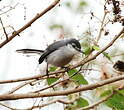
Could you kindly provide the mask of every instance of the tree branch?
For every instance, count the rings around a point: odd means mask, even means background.
[[[0,16],[0,21],[5,35],[6,36],[6,40],[8,40],[8,36],[6,32],[5,28],[2,21],[2,20]]]
[[[104,29],[103,25],[104,25],[105,18],[106,18],[107,13],[104,9],[104,14],[101,24],[98,36],[96,40],[97,43],[99,41],[102,34],[102,32]]]
[[[113,93],[108,96],[102,99],[97,102],[90,105],[81,109],[78,110],[88,110],[92,109],[102,103],[106,101],[114,95],[114,93]]]
[[[118,81],[122,80],[124,79],[124,75],[120,75],[122,76],[115,77],[108,79],[107,79],[103,81],[98,82],[93,84],[88,85],[84,85],[84,86],[68,90],[58,91],[50,92],[36,93],[32,93],[18,94],[9,94],[5,95],[7,94],[3,95],[0,95],[0,101],[11,100],[23,99],[28,98],[33,98],[46,97],[57,96],[61,96],[70,94],[79,92],[89,90],[91,90],[102,86],[108,84]]]
[[[57,5],[60,1],[61,0],[55,0],[52,4],[48,6],[45,10],[40,13],[39,13],[32,19],[26,24],[21,28],[18,30],[14,32],[13,33],[12,35],[7,38],[9,39],[4,41],[0,44],[0,48],[1,48],[15,37],[17,37],[15,36],[20,34],[18,33],[20,33],[26,29],[27,28],[31,26],[32,24],[33,23],[39,18],[45,14]]]

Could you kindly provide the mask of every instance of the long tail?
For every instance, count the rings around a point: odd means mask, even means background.
[[[16,52],[26,54],[34,53],[38,54],[42,54],[44,51],[43,50],[31,49],[18,49],[20,50],[16,50]]]

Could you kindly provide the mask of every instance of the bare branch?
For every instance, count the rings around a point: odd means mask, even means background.
[[[72,101],[68,101],[62,100],[56,99],[58,100],[54,100],[47,102],[47,103],[36,106],[32,106],[31,108],[23,109],[24,110],[29,110],[33,109],[40,108],[44,107],[57,102],[64,104],[69,104],[73,103],[76,99]]]
[[[102,86],[108,84],[118,81],[122,80],[124,79],[124,75],[119,75],[121,76],[110,78],[111,79],[107,79],[103,81],[102,81],[92,84],[88,85],[84,85],[84,86],[68,90],[58,91],[50,92],[36,93],[32,93],[18,94],[14,94],[0,95],[0,101],[11,100],[23,99],[27,98],[31,98],[46,97],[57,96],[61,96],[70,94],[79,92],[89,90],[91,90]]]
[[[90,105],[81,109],[78,110],[88,110],[92,109],[102,103],[106,101],[114,95],[114,93],[112,93],[112,94],[102,99],[97,102]]]
[[[8,105],[1,103],[0,104],[0,105],[12,110],[15,110],[13,108],[8,106]]]
[[[0,15],[4,14],[16,8],[16,6],[20,3],[16,3],[18,4],[14,4],[16,5],[12,7],[10,6],[4,6],[1,10],[8,7],[10,8],[6,11],[1,13],[0,14]]]
[[[8,80],[0,80],[0,84],[11,83],[25,81],[31,80],[38,79],[36,80],[43,79],[47,79],[48,78],[47,75],[44,75],[40,74],[38,75],[37,75],[29,77],[21,78]],[[55,78],[55,76],[53,76],[54,74],[63,73],[66,71],[64,70],[59,70],[61,71],[52,72],[49,74],[49,78]]]
[[[31,107],[27,108],[14,108],[9,106],[2,103],[0,103],[0,105],[12,110],[32,110],[37,108],[41,108],[49,105],[57,102],[64,104],[69,104],[73,103],[76,99],[71,101],[68,101],[56,99],[56,100],[49,101],[46,103],[40,105],[36,105],[35,107],[35,105]]]
[[[96,42],[98,42],[102,34],[103,30],[104,26],[103,28],[104,23],[107,13],[108,12],[104,11],[104,15],[101,23],[99,34],[96,40]]]
[[[5,93],[6,94],[11,94],[23,87],[27,85],[32,83],[33,82],[37,80],[32,80],[25,82],[21,84],[16,87],[12,88],[13,89]]]
[[[48,6],[45,10],[40,13],[39,13],[32,19],[26,24],[21,28],[18,30],[14,32],[13,33],[12,35],[7,38],[9,39],[4,41],[0,44],[0,48],[1,48],[5,45],[15,37],[17,37],[15,36],[20,34],[18,33],[20,33],[25,30],[25,29],[29,27],[39,18],[45,14],[57,5],[60,1],[61,0],[55,0],[52,4]]]
[[[6,40],[8,40],[8,36],[4,26],[2,20],[0,16],[0,21],[5,35],[6,36]]]

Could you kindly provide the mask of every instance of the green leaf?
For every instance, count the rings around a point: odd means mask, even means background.
[[[70,8],[71,8],[71,3],[70,2],[66,2],[65,5]]]
[[[124,95],[124,90],[118,90],[119,93],[123,95]]]
[[[51,72],[53,72],[58,68],[54,66],[50,67],[49,70]]]
[[[100,96],[100,97],[104,97],[110,95],[112,92],[112,90],[107,90],[103,92]]]
[[[79,7],[83,7],[87,5],[85,1],[80,1],[79,3]]]
[[[85,1],[81,0],[78,5],[77,10],[78,11],[82,11],[87,4]]]
[[[79,107],[84,107],[89,105],[88,101],[85,99],[81,97],[80,98],[76,100],[78,108]]]
[[[106,101],[106,104],[110,107],[116,110],[124,110],[124,95],[117,93],[118,94],[114,94],[113,97],[112,97]]]
[[[85,55],[89,55],[92,51],[93,50],[91,46],[87,46],[89,47],[84,47],[83,51]]]
[[[62,30],[63,26],[58,24],[54,24],[49,27],[51,30],[58,28],[61,28]]]
[[[108,59],[111,60],[111,56],[106,52],[101,53]]]
[[[75,74],[73,77],[70,78],[79,84],[79,85],[84,84],[86,84],[84,85],[88,84],[87,80],[84,78],[82,74],[78,73],[76,74],[74,73],[79,72],[75,69],[70,70],[68,71],[68,75],[71,76],[74,74]]]
[[[101,48],[95,45],[91,47],[93,48],[93,49],[97,51],[101,50],[99,49]]]
[[[47,78],[47,82],[49,86],[50,85],[57,81],[59,78]]]

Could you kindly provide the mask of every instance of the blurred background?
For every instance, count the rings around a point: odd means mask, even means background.
[[[40,18],[29,27],[17,36],[11,41],[0,49],[0,80],[3,80],[21,78],[31,76],[38,74],[43,74],[45,66],[45,61],[42,65],[38,65],[38,61],[39,55],[24,55],[16,53],[16,50],[19,49],[27,48],[40,49],[44,50],[48,45],[58,40],[66,38],[74,38],[79,39],[82,45],[82,50],[85,51],[85,55],[89,54],[93,45],[97,44],[99,48],[102,48],[108,44],[114,36],[118,34],[122,28],[122,23],[116,22],[112,22],[115,18],[112,12],[111,12],[113,8],[112,4],[106,5],[107,10],[105,10],[105,2],[107,1],[101,0],[61,0],[59,4]],[[0,0],[0,16],[7,33],[9,37],[14,30],[18,30],[19,29],[39,13],[51,4],[55,0]],[[102,79],[106,79],[106,76],[102,73],[107,73],[107,78],[113,74],[113,64],[118,60],[124,60],[124,54],[123,35],[116,43],[103,54],[99,56],[96,60],[89,63],[85,66],[85,68],[94,70],[92,71],[86,71],[84,76],[89,83],[93,83],[101,80]],[[42,103],[43,100],[49,100],[46,98],[43,99],[40,98],[36,99],[31,99],[11,101],[3,102],[16,108],[26,108],[32,106],[36,102],[35,104]],[[102,90],[98,90],[93,92],[89,91],[84,92],[83,96],[91,103],[98,100],[100,98],[96,97],[94,99],[94,94],[100,95],[101,91]],[[14,87],[20,83],[13,83],[11,84],[0,84],[0,90],[1,90],[0,94],[5,93],[10,90]],[[64,110],[65,106],[59,103],[56,103],[43,108],[40,110]],[[15,93],[26,93],[32,89],[39,88],[44,85],[44,80],[40,85],[32,86],[26,86]],[[0,23],[0,43],[4,41],[6,37],[3,31],[2,25]],[[106,105],[102,104],[93,110],[111,110],[111,108]],[[123,10],[124,1],[120,0],[121,6],[119,7]],[[7,110],[9,109],[0,105],[0,110]],[[102,33],[100,33],[101,26],[104,26]],[[121,16],[124,16],[124,12],[121,10]],[[105,11],[109,11],[107,15],[105,15]],[[99,35],[101,39],[97,39]],[[77,110],[75,109],[67,109],[70,110]],[[98,50],[94,47],[96,51]],[[104,25],[101,23],[104,22]],[[81,58],[78,59],[81,60]]]

